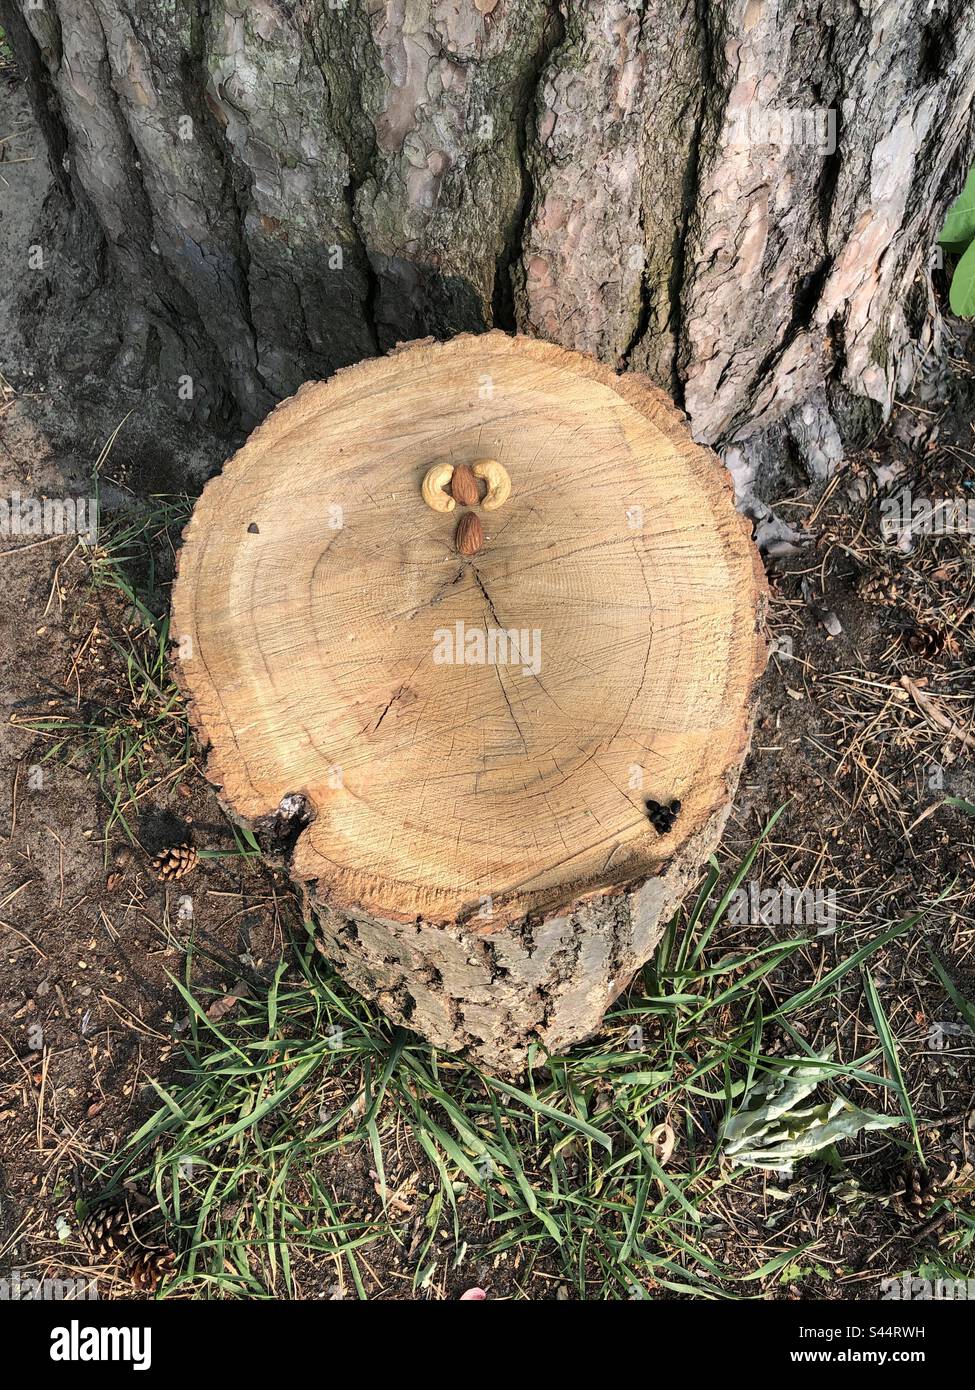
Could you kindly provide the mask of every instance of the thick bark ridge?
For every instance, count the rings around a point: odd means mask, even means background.
[[[0,0],[0,8],[34,92],[58,174],[106,240],[128,317],[120,364],[131,381],[158,379],[183,408],[214,416],[230,406],[249,423],[305,381],[414,337],[514,327],[647,373],[687,408],[697,438],[721,444],[787,417],[831,380],[885,408],[912,368],[909,292],[924,278],[942,218],[975,155],[975,11],[967,0],[769,0],[463,0],[305,2],[120,0]],[[834,113],[836,140],[763,142],[756,132],[784,113]]]
[[[308,892],[305,906],[318,927],[316,945],[358,993],[376,1001],[387,1016],[447,1051],[463,1051],[485,1069],[514,1076],[598,1032],[606,1011],[655,951],[670,920],[699,874],[701,864],[719,843],[735,787],[730,784],[728,805],[685,845],[664,872],[631,890],[593,897],[558,916],[525,918],[501,934],[482,933],[472,924],[432,925],[420,920],[408,923],[359,912],[338,911]]]

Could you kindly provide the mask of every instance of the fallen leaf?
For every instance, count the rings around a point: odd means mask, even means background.
[[[245,985],[241,985],[237,990],[216,1000],[207,1011],[207,1018],[217,1023],[227,1015],[238,1001],[249,996],[251,990]]]
[[[649,1136],[649,1143],[653,1147],[657,1161],[664,1168],[673,1154],[676,1144],[676,1133],[668,1123],[661,1123],[652,1130]]]

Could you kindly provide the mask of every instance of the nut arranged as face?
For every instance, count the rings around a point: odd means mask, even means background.
[[[423,480],[421,491],[424,501],[434,511],[445,513],[453,511],[457,502],[464,506],[483,505],[485,511],[495,510],[507,500],[511,492],[511,481],[507,472],[500,463],[494,460],[483,459],[476,461],[472,468],[469,464],[436,464],[429,469]],[[456,549],[462,556],[469,557],[480,551],[484,542],[484,530],[475,513],[467,512],[460,519],[456,528],[454,540]],[[479,479],[487,482],[487,492],[482,503],[478,484]]]
[[[450,485],[452,497],[463,506],[476,506],[480,500],[480,494],[475,474],[467,464],[460,464],[454,470]]]
[[[483,544],[484,536],[482,525],[477,516],[472,512],[466,512],[460,519],[456,530],[455,543],[457,551],[462,555],[468,557],[472,556],[480,550]]]
[[[473,473],[475,477],[486,481],[489,489],[482,505],[485,511],[492,511],[502,506],[511,494],[511,481],[506,469],[497,460],[479,460],[474,464]]]
[[[453,512],[457,501],[466,506],[483,505],[485,511],[496,510],[507,501],[511,493],[511,480],[507,471],[497,460],[484,459],[475,461],[473,466],[463,464],[456,466],[441,463],[433,465],[424,477],[421,489],[423,501],[436,512]],[[476,480],[483,480],[487,485],[487,492],[482,504]]]
[[[425,503],[435,511],[446,513],[453,511],[456,505],[454,498],[448,495],[445,489],[451,481],[454,470],[450,464],[437,464],[427,471],[421,487],[421,494]]]

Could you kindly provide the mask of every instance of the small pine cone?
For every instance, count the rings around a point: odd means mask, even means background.
[[[915,1221],[923,1221],[953,1181],[955,1170],[940,1161],[924,1167],[914,1163],[906,1165],[898,1176],[892,1195],[897,1202],[904,1216]]]
[[[876,573],[861,576],[856,585],[857,594],[863,601],[883,606],[890,606],[893,602],[894,590],[890,577]]]
[[[82,1237],[91,1254],[98,1260],[110,1259],[128,1250],[133,1240],[132,1225],[130,1215],[125,1202],[113,1201],[88,1214],[81,1223]]]
[[[915,626],[904,634],[904,641],[909,651],[913,654],[929,660],[938,657],[944,652],[946,644],[946,633],[928,624]]]
[[[162,851],[152,859],[152,868],[158,878],[165,882],[181,879],[195,868],[199,859],[197,852],[188,841]]]
[[[153,1293],[171,1276],[175,1269],[176,1259],[175,1254],[169,1247],[145,1247],[137,1250],[130,1255],[127,1262],[127,1268],[130,1280],[137,1290]]]

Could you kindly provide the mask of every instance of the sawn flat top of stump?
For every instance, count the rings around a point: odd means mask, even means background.
[[[764,580],[746,524],[734,511],[727,474],[711,452],[693,443],[682,414],[651,384],[555,346],[496,333],[413,345],[306,386],[277,409],[207,486],[186,529],[173,601],[173,626],[194,726],[210,747],[209,771],[233,812],[249,821],[272,813],[287,794],[303,793],[315,814],[294,851],[293,872],[329,901],[404,920],[449,921],[482,915],[492,928],[535,909],[550,911],[593,892],[652,876],[728,801],[727,785],[747,747],[753,687],[764,664]],[[475,507],[486,533],[482,550],[467,559],[457,553],[453,537],[461,513],[435,513],[421,500],[420,483],[434,462],[471,463],[480,457],[501,460],[513,482],[510,499],[494,513]],[[476,636],[526,631],[514,663],[502,637],[496,662],[478,661]],[[645,800],[683,803],[672,831],[660,837],[647,820]]]

